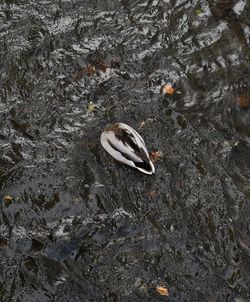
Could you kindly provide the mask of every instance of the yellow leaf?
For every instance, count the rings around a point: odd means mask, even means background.
[[[87,104],[86,108],[88,113],[90,113],[94,111],[96,111],[97,106],[92,102],[91,102]]]
[[[198,7],[198,8],[195,9],[195,13],[197,17],[198,16],[203,13],[202,9]]]
[[[156,291],[159,295],[164,296],[169,296],[169,292],[168,289],[160,286],[157,286],[156,289]]]
[[[12,202],[13,198],[11,195],[5,195],[4,198],[3,198],[6,203],[8,203]]]
[[[145,121],[143,121],[141,122],[139,127],[142,128],[145,126]]]

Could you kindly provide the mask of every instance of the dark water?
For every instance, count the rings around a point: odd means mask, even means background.
[[[0,11],[0,188],[1,193],[0,218],[0,301],[129,301],[250,302],[250,106],[250,1],[191,1],[125,0],[45,1],[1,0]],[[156,175],[149,177],[124,166],[115,164],[100,146],[99,137],[105,125],[115,121],[128,123],[142,134],[150,151],[161,150],[164,156],[156,163]],[[160,94],[161,85],[169,82],[175,85],[177,92],[171,96]],[[170,296],[162,298],[154,291],[157,284],[168,288]]]

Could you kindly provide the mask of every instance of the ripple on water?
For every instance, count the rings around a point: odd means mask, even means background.
[[[249,195],[249,46],[250,37],[249,24],[250,4],[246,1],[110,1],[44,1],[28,3],[24,1],[4,1],[0,6],[2,25],[0,36],[1,67],[0,82],[0,226],[0,243],[1,263],[0,290],[3,301],[100,301],[157,301],[164,298],[154,293],[157,283],[168,288],[170,301],[249,301],[249,207],[247,202]],[[164,153],[156,165],[156,174],[150,178],[114,162],[100,147],[99,137],[104,127],[115,120],[130,124],[143,136],[150,150]],[[161,95],[160,88],[168,82],[177,90],[173,95]],[[11,195],[8,203],[4,195]]]

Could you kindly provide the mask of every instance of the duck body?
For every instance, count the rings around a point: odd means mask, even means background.
[[[154,174],[155,170],[153,163],[150,159],[149,154],[144,141],[140,134],[131,127],[126,124],[122,123],[115,123],[106,129],[101,135],[100,141],[104,149],[114,158],[119,161],[132,167],[137,169],[142,172],[149,175]]]

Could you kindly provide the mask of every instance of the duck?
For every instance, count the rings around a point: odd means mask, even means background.
[[[146,174],[151,175],[155,173],[155,168],[152,162],[144,141],[140,134],[130,126],[124,123],[115,123],[110,125],[103,131],[101,135],[100,140],[102,146],[114,159],[138,170]]]

